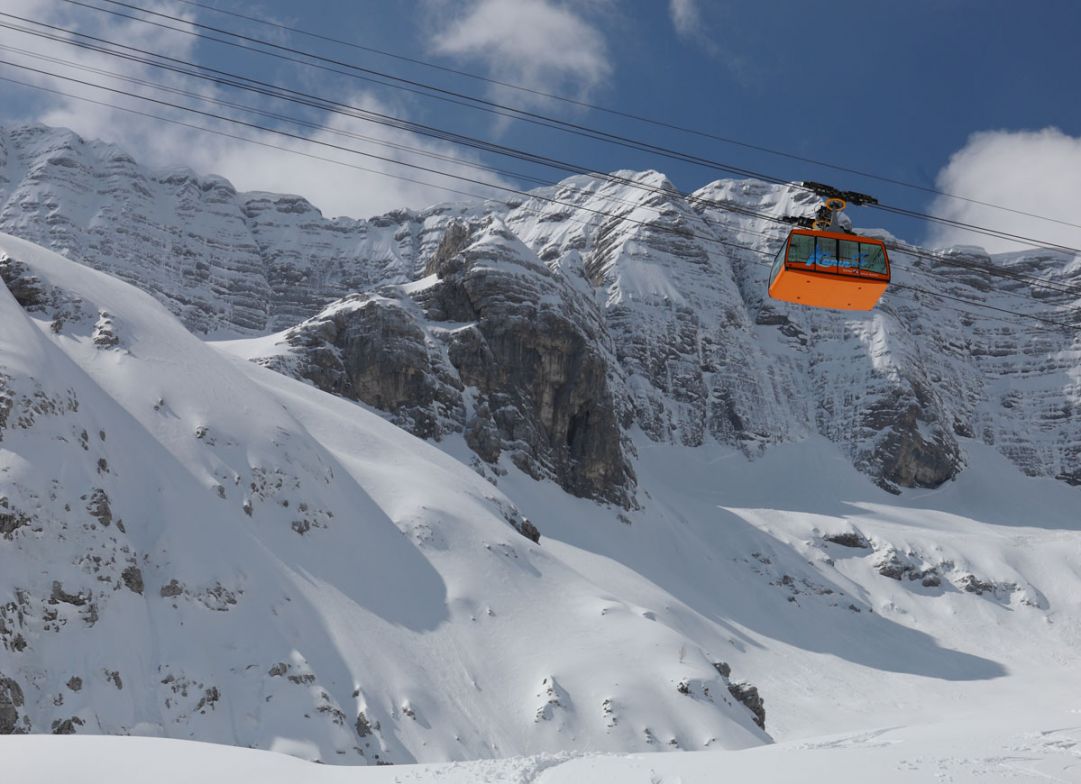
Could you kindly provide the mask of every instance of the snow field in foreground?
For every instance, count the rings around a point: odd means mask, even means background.
[[[8,780],[28,784],[60,784],[107,781],[111,784],[191,784],[235,784],[240,781],[273,784],[503,784],[703,784],[750,781],[760,784],[824,781],[834,784],[894,784],[939,781],[963,784],[1081,781],[1081,706],[1070,710],[1026,711],[1008,719],[882,729],[792,742],[741,751],[674,752],[640,755],[586,755],[562,754],[468,762],[371,768],[320,766],[280,754],[190,742],[145,738],[84,737],[46,737],[0,738],[0,751]]]

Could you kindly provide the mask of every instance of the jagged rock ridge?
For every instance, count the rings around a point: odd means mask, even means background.
[[[284,334],[291,355],[270,357],[264,363],[308,379],[324,390],[358,399],[391,413],[395,422],[423,437],[440,438],[449,432],[461,432],[478,457],[494,467],[506,449],[517,466],[535,477],[551,476],[572,493],[631,506],[633,473],[626,455],[618,418],[620,403],[613,391],[619,380],[599,308],[591,298],[559,284],[557,276],[533,257],[497,217],[489,216],[471,223],[451,223],[421,283],[348,298]]]
[[[482,461],[510,455],[536,475],[552,475],[571,492],[633,504],[633,468],[611,420],[625,433],[636,427],[656,441],[696,445],[711,440],[738,446],[753,458],[767,445],[822,434],[844,446],[854,463],[885,488],[936,487],[965,466],[964,438],[994,445],[1029,474],[1081,482],[1081,450],[1076,333],[1050,331],[1034,321],[999,321],[991,311],[958,314],[952,303],[898,288],[869,316],[811,312],[763,298],[767,260],[785,229],[748,213],[780,214],[808,208],[806,193],[750,181],[719,181],[685,198],[660,174],[623,172],[615,179],[575,177],[532,197],[395,212],[372,220],[327,219],[298,197],[238,193],[223,180],[184,173],[153,174],[114,148],[36,125],[1,134],[0,227],[127,279],[152,293],[195,331],[262,335],[307,321],[282,342],[295,357],[269,351],[261,360],[382,409],[423,438],[464,430]],[[568,388],[547,403],[540,388],[507,406],[500,397],[521,380],[501,375],[511,328],[496,340],[500,307],[480,318],[455,297],[460,280],[497,282],[508,294],[486,293],[490,301],[520,299],[519,281],[545,281],[560,317],[532,324],[531,351],[544,342],[564,372],[586,356],[599,396],[576,400]],[[986,277],[896,253],[895,277],[927,286],[929,273],[946,294],[1014,306],[1017,294],[1064,321],[1076,320],[1077,300]],[[479,275],[456,269],[429,290],[414,281],[462,263],[457,227],[496,221],[516,240],[501,251],[522,274]],[[987,259],[968,249],[966,258],[1009,266],[1075,287],[1081,275],[1077,263],[1054,253],[1030,253]],[[572,444],[587,416],[589,432],[606,432],[607,446],[586,440],[596,459],[571,459]],[[584,350],[558,337],[564,326],[590,343]],[[100,340],[109,340],[110,326],[103,316]]]

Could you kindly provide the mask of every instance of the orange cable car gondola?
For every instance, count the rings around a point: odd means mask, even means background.
[[[866,311],[874,308],[890,282],[890,266],[885,243],[881,240],[848,232],[842,227],[839,218],[847,202],[838,196],[831,196],[825,200],[810,228],[793,228],[771,267],[768,288],[769,297],[779,300],[814,307]],[[861,196],[865,203],[874,203],[870,197]],[[835,193],[829,186],[818,186]]]

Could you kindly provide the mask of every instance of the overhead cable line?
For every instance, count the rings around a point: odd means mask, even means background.
[[[415,133],[575,174],[583,174],[638,189],[668,196],[675,192],[695,204],[708,204],[732,212],[787,225],[783,219],[732,205],[723,205],[706,198],[647,184],[613,174],[598,173],[581,166],[428,126],[316,96],[178,59],[161,55],[81,33],[30,20],[34,24],[99,42],[91,44],[18,26],[0,23],[1,27],[94,51],[195,78],[204,79],[222,86],[251,91],[267,96]],[[1081,294],[1081,288],[1064,287],[1054,282],[1001,269],[956,261],[895,245],[891,248],[947,265],[981,270],[997,276],[1019,280],[1033,286],[1064,294]],[[475,168],[492,170],[538,183],[543,181],[527,176],[477,164]],[[115,51],[99,44],[136,52],[138,56]],[[152,58],[178,63],[181,67],[158,62]],[[390,143],[385,146],[401,149],[400,145]],[[12,16],[0,11],[0,16]]]
[[[187,128],[198,131],[312,159],[338,165],[356,170],[464,196],[471,199],[485,199],[489,198],[479,194],[380,170],[310,153],[294,148],[286,147],[181,120],[79,95],[10,77],[0,76],[1,81],[110,109]],[[487,187],[485,183],[478,181],[480,185]]]
[[[955,267],[1014,281],[1042,290],[1074,297],[1081,297],[1081,285],[1058,282],[1022,273],[1012,270],[954,256],[947,256],[939,252],[932,252],[907,245],[900,245],[896,243],[886,243],[888,249],[946,266]]]
[[[272,48],[296,52],[310,58],[340,64],[365,73],[376,73],[393,80],[407,84],[423,86],[437,92],[492,106],[499,106],[515,113],[541,119],[539,123],[548,127],[563,126],[559,130],[679,160],[723,172],[761,179],[776,184],[791,184],[774,176],[687,154],[613,134],[507,107],[488,101],[424,84],[310,53],[236,33],[111,0],[99,0],[179,22],[224,33],[245,41],[255,42]],[[209,40],[250,51],[355,78],[366,78],[323,65],[253,48],[248,45],[182,29],[112,10],[90,5],[79,0],[63,0],[68,3],[180,33]],[[879,204],[874,206],[885,211],[962,228],[975,233],[1015,242],[1079,253],[1081,249],[1074,248],[983,227],[974,226],[924,213]],[[56,29],[63,29],[37,22],[33,23]],[[499,111],[480,107],[484,110],[506,115]],[[10,14],[2,14],[13,18],[24,19]],[[64,31],[72,34],[85,35],[69,30]],[[406,87],[409,92],[417,90]],[[463,105],[460,101],[451,101]]]
[[[891,249],[899,250],[910,255],[924,258],[951,266],[957,266],[981,271],[1002,277],[1013,278],[1032,286],[1046,289],[1057,293],[1074,294],[1081,293],[1081,289],[1063,288],[1053,282],[1040,278],[1019,275],[1003,269],[951,260],[937,256],[933,256],[915,249],[902,246],[890,245]],[[604,175],[587,171],[579,167],[574,167],[558,162],[553,162],[547,165],[555,164],[567,171],[580,174],[584,173],[599,179],[613,181],[643,190],[664,194],[666,196],[672,195],[672,191],[614,175]],[[786,223],[779,218],[732,205],[721,204],[692,194],[681,194],[682,196],[692,203],[705,204],[734,213],[778,223]],[[338,135],[344,135],[356,138],[361,138],[389,148],[414,152],[425,157],[432,157],[445,160],[449,156],[443,156],[429,153],[403,145],[391,142],[384,143],[379,140],[347,132],[342,132]],[[551,185],[555,184],[515,172],[510,172],[492,167],[472,163],[451,158],[454,162],[464,166],[500,173],[509,176],[515,176],[542,185]],[[313,123],[272,113],[266,113],[252,107],[243,107],[244,109],[267,115],[278,117],[286,121],[293,121],[312,128]],[[100,69],[83,69],[106,73],[111,76],[152,86],[160,87],[162,86],[110,72],[104,72]],[[243,106],[230,102],[224,102],[202,96],[197,96],[199,100],[205,100],[239,108]],[[610,200],[627,202],[617,197],[608,196]],[[95,50],[110,54],[110,50],[95,48]],[[187,75],[200,76],[187,71],[178,71]],[[161,87],[167,91],[176,92],[175,88]],[[55,40],[66,43],[73,43],[60,38]],[[43,58],[56,62],[58,58]],[[246,87],[242,84],[239,85],[234,84],[230,86]],[[744,229],[744,233],[756,233]],[[14,28],[24,32],[28,32],[21,28]],[[918,274],[931,274],[922,272],[917,270]],[[709,225],[708,218],[702,218]],[[69,66],[74,64],[66,62]],[[0,27],[6,26],[0,23]],[[282,96],[289,100],[288,96]],[[247,77],[237,77],[243,79]]]
[[[641,189],[670,194],[676,189],[658,188],[612,174],[602,174],[582,165],[567,162],[436,127],[399,118],[385,113],[348,104],[332,99],[301,92],[288,88],[141,49],[29,19],[32,24],[67,33],[96,42],[75,41],[16,25],[0,23],[0,27],[97,52],[195,78],[206,80],[221,86],[250,91],[269,97],[288,101],[324,111],[408,131],[416,134],[574,174],[587,174]],[[118,52],[108,47],[139,53],[135,55]],[[0,11],[0,16],[22,18]]]
[[[531,163],[571,174],[585,175],[648,192],[666,196],[679,195],[695,203],[709,201],[671,188],[651,185],[615,174],[598,172],[581,165],[548,157],[430,126],[400,119],[393,116],[326,98],[296,91],[281,86],[136,48],[74,31],[64,31],[99,43],[88,43],[1,22],[1,27],[131,61],[170,72],[208,81],[220,86],[243,90],[336,114],[411,132],[416,134]],[[728,205],[725,210],[780,223],[786,223],[775,217],[744,208]],[[106,47],[113,47],[139,53],[133,56]],[[46,27],[60,29],[43,23],[32,22]],[[153,58],[180,65],[171,65]],[[0,16],[12,16],[1,11]]]
[[[0,16],[15,18],[52,30],[95,42],[78,41],[16,25],[0,23],[0,27],[154,67],[209,81],[222,86],[248,90],[269,97],[301,103],[312,108],[380,123],[419,134],[449,141],[481,150],[511,156],[524,154],[511,148],[436,127],[401,119],[388,114],[348,104],[214,68],[79,32],[0,11]],[[530,155],[533,161],[544,165],[541,156]],[[132,55],[114,49],[138,53]]]
[[[153,82],[140,78],[18,48],[0,44],[0,50],[14,53],[30,58],[68,67],[145,87],[211,104],[227,107],[311,129],[328,134],[371,143],[376,145],[458,165],[531,182],[539,186],[547,186],[552,182],[519,172],[502,169],[479,162],[406,145],[389,139],[383,139],[328,126],[296,117],[206,95],[195,92]]]
[[[203,132],[310,159],[329,163],[391,179],[408,182],[470,198],[483,198],[477,194],[437,184],[305,152],[294,148],[289,148],[207,127],[106,102],[8,77],[0,76],[1,81],[95,105]],[[767,257],[769,253],[753,247],[733,245],[734,248]],[[980,316],[980,318],[1017,325],[1016,320],[997,316]],[[971,317],[978,317],[972,311],[948,305],[941,306]],[[542,214],[539,207],[528,208],[524,203],[519,209],[526,209],[538,216]],[[751,260],[751,263],[768,266],[769,261]],[[1045,327],[1031,327],[1038,332],[1052,332]],[[567,218],[580,225],[586,225],[583,220]],[[981,303],[963,300],[969,304],[981,306]],[[932,292],[926,292],[934,296],[940,296]]]
[[[78,63],[10,47],[0,47],[36,59],[65,65],[175,94],[183,95],[201,101],[226,106],[337,135],[361,140],[389,148],[412,153],[424,157],[451,162],[463,166],[529,181],[539,185],[563,185],[516,172],[489,166],[419,149],[395,142],[386,141],[340,129],[326,128],[316,123],[285,115],[160,84],[124,74],[87,66]],[[616,175],[595,173],[573,164],[547,159],[545,164],[573,174],[583,174],[648,192],[671,196],[672,192],[665,188],[650,185]],[[1014,278],[1033,286],[1064,294],[1081,293],[1081,287],[1075,292],[1039,278],[1015,275],[1008,271],[995,268],[989,268],[959,261],[944,260],[945,264],[980,270],[1003,277]],[[706,205],[738,214],[786,225],[785,221],[777,217],[728,204],[721,204],[704,197],[686,193],[678,194],[693,204]],[[155,65],[171,72],[197,77],[202,75],[191,71],[164,66],[143,58],[135,58],[142,64]],[[942,260],[915,249],[893,245],[891,249],[934,260]],[[48,35],[49,40],[76,45],[80,44],[62,38]],[[293,96],[271,93],[276,97],[293,102],[298,102]],[[230,81],[227,85],[241,89],[249,89],[246,84]],[[93,46],[92,50],[108,54],[116,54],[105,48]],[[631,204],[633,203],[615,196],[607,196],[609,200]],[[34,31],[12,26],[19,31],[38,35]],[[763,234],[743,229],[744,233],[750,233],[770,239]],[[311,101],[301,101],[305,105],[312,106]],[[917,274],[931,274],[916,269]],[[365,115],[363,119],[378,122]],[[635,206],[641,207],[641,203],[633,202]],[[709,220],[703,216],[703,220],[709,225]],[[1015,296],[1024,296],[1009,292],[1005,292]],[[262,94],[272,94],[265,91],[258,91]],[[122,59],[131,59],[126,54]],[[240,80],[248,78],[237,76]]]
[[[207,80],[219,85],[255,92],[262,95],[320,109],[325,111],[427,136],[440,140],[455,142],[576,175],[583,175],[666,197],[677,195],[696,203],[697,198],[673,188],[655,186],[614,174],[596,172],[580,165],[569,163],[498,145],[491,145],[478,140],[391,117],[387,115],[278,87],[274,85],[199,65],[162,56],[158,57],[187,65],[196,70],[178,68],[148,59],[115,52],[110,49],[45,34],[16,26],[0,23],[0,28],[7,28],[37,36],[152,66],[171,72]],[[728,206],[727,211],[781,223],[779,219],[744,208]],[[231,77],[227,80],[217,76],[209,77],[198,70],[205,70]],[[474,166],[470,161],[457,160],[464,167]],[[111,46],[134,49],[114,42],[105,42]],[[555,183],[524,177],[548,185],[563,185]],[[69,77],[43,72],[56,78],[65,79]],[[11,62],[12,67],[25,67]],[[114,73],[115,78],[128,78]],[[521,176],[516,173],[504,172],[510,175]],[[91,83],[84,83],[88,86],[98,86]],[[475,168],[486,168],[478,164]]]
[[[186,5],[303,36],[439,71],[527,94],[678,132],[818,166],[944,197],[1075,228],[1081,228],[1079,224],[973,198],[843,165],[820,160],[678,124],[543,90],[509,82],[390,51],[345,40],[263,18],[222,8],[196,0],[176,0]],[[126,3],[115,3],[128,8],[151,12]],[[114,0],[98,0],[109,3]]]
[[[57,79],[170,108],[177,109],[211,119],[234,124],[246,128],[274,134],[296,141],[329,148],[399,166],[434,174],[522,197],[535,199],[579,210],[683,237],[690,236],[708,242],[744,249],[749,248],[708,236],[685,232],[659,223],[611,213],[599,209],[564,201],[536,192],[529,192],[497,183],[485,182],[461,175],[348,147],[324,140],[314,139],[277,128],[270,127],[172,102],[115,88],[1,59],[0,64]]]
[[[369,142],[381,146],[421,156],[532,182],[540,187],[565,187],[563,183],[553,182],[472,162],[466,162],[452,156],[439,154],[402,144],[337,129],[329,128],[295,117],[211,97],[198,93],[160,84],[136,77],[86,65],[1,44],[0,51],[9,51],[28,57],[74,68],[172,94],[227,107],[353,139]],[[604,200],[617,202],[632,207],[641,208],[645,205],[612,195],[606,195]],[[743,227],[739,230],[741,234],[748,234],[772,241],[777,237]],[[908,271],[930,278],[938,277],[927,270],[909,267]],[[1007,296],[1029,299],[1029,295],[1012,291],[1003,291]],[[909,255],[916,255],[916,249],[894,247],[893,249]],[[657,207],[644,207],[660,217],[661,209]],[[986,268],[975,265],[965,265],[986,272]],[[700,216],[707,225],[714,226],[706,217]],[[570,188],[580,193],[584,189]],[[156,119],[162,119],[155,115],[147,115]]]
[[[286,148],[176,120],[146,113],[4,77],[0,77],[6,81],[66,96],[207,132],[342,165],[457,193],[476,198],[476,194],[412,179]],[[531,193],[504,186],[496,185],[441,171],[389,159],[391,163],[420,169],[487,188],[491,188],[527,198],[573,208],[622,222],[640,225],[664,233],[672,233],[682,237],[688,237],[687,231],[649,221],[642,221],[626,215],[619,215],[573,203],[566,202],[535,192]],[[59,75],[47,74],[57,78],[167,106],[238,124],[251,128],[370,157],[380,157],[325,142],[314,141],[276,129],[226,118],[168,102],[141,96],[127,94],[122,91]],[[1033,314],[1014,311],[979,302],[902,284],[896,284],[900,287],[1039,322],[1062,329],[1081,332],[1081,324],[1072,324]],[[773,255],[759,249],[692,232],[689,234],[708,242],[769,258]],[[24,66],[15,66],[33,71],[44,72]],[[754,262],[769,267],[769,261]]]
[[[375,75],[398,84],[431,91],[429,97],[450,96],[477,104],[473,108],[498,114],[512,112],[525,122],[533,122],[569,133],[610,143],[715,170],[755,178],[776,184],[790,184],[775,176],[667,148],[662,146],[513,107],[347,62],[209,25],[151,10],[117,0],[98,0],[107,3],[197,28],[230,36],[237,41],[224,39],[182,28],[174,27],[137,16],[75,0],[64,0],[66,3],[187,35],[354,78],[359,74]],[[868,206],[891,213],[963,229],[967,231],[1023,244],[1081,254],[1081,249],[967,223],[882,203]],[[323,63],[349,68],[352,72],[344,72]],[[299,55],[309,60],[298,60],[281,52]],[[252,48],[251,43],[271,50]],[[3,15],[23,19],[14,15]]]
[[[1021,316],[1062,328],[1073,329],[1081,331],[1081,323],[1073,323],[1061,322],[1057,320],[1034,314],[1022,313],[1008,309],[944,293],[940,291],[933,291],[912,285],[898,283],[891,281],[890,286],[964,303],[1015,316]]]

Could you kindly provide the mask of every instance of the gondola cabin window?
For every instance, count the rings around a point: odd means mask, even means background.
[[[869,237],[804,229],[794,229],[779,252],[771,270],[768,293],[775,299],[809,306],[850,310],[871,310],[887,287],[890,277],[888,258],[883,242]]]

